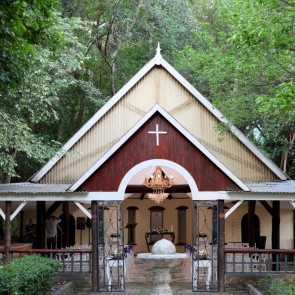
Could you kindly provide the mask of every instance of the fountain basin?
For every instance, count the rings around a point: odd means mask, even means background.
[[[154,244],[152,249],[152,253],[141,253],[137,255],[137,258],[143,260],[147,264],[153,269],[153,288],[150,294],[153,295],[173,295],[172,291],[169,285],[170,281],[171,281],[170,268],[174,267],[185,261],[188,257],[188,255],[184,253],[176,253],[176,249],[173,243],[165,239],[161,239]]]
[[[188,258],[188,255],[184,253],[166,254],[161,254],[145,253],[141,253],[137,255],[137,259],[138,258],[142,260],[151,267],[155,268],[159,267],[160,268],[169,268],[174,267],[178,265],[186,259]]]

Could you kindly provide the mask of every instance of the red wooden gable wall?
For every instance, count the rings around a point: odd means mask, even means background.
[[[201,152],[172,125],[160,114],[156,113],[132,136],[123,144],[119,150],[115,153],[84,182],[80,188],[89,191],[117,191],[121,181],[127,172],[136,165],[144,161],[154,159],[164,159],[172,161],[184,167],[191,175],[195,180],[200,191],[212,191],[235,190],[240,190],[240,188],[224,173]],[[160,135],[160,145],[156,146],[156,136],[153,134],[148,134],[148,131],[155,131],[157,123],[160,131],[167,131],[167,135]]]

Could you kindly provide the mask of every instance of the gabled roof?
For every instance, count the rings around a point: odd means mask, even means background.
[[[157,104],[136,124],[116,143],[113,146],[109,151],[105,154],[83,175],[67,190],[74,191],[80,187],[83,183],[85,181],[102,165],[139,129],[149,119],[157,112],[159,113],[183,135],[221,170],[234,182],[244,191],[249,191],[249,188],[225,166],[206,148],[193,136],[182,126],[167,112]]]
[[[122,88],[97,112],[73,137],[62,147],[61,151],[69,151],[99,120],[133,87],[153,68],[159,66],[163,67],[168,72],[190,93],[208,110],[220,121],[229,124],[231,132],[254,154],[280,179],[285,181],[289,177],[280,169],[257,148],[245,135],[234,126],[230,124],[228,120],[205,98],[183,77],[166,61],[163,59],[158,50],[156,56],[150,61]],[[34,175],[31,179],[32,182],[38,182],[59,160],[63,156],[55,156]]]

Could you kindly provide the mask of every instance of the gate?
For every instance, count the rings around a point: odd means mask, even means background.
[[[192,267],[192,272],[193,292],[218,292],[219,289],[217,276],[218,240],[218,202],[202,202],[202,203],[194,201],[193,206],[193,236]]]
[[[102,202],[97,202],[97,220],[96,218],[98,234],[97,263],[98,292],[121,292],[125,291],[125,271],[126,271],[124,263],[124,239],[123,235],[124,231],[123,224],[123,202],[115,201],[106,201]]]

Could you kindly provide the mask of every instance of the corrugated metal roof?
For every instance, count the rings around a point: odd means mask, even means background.
[[[44,184],[25,182],[20,183],[0,184],[0,194],[4,194],[15,193],[19,194],[24,193],[38,194],[47,193],[65,193],[70,188],[72,184]],[[249,182],[245,183],[250,189],[254,193],[295,193],[295,180],[286,180],[288,181],[266,182]],[[145,169],[147,170],[143,170],[139,177],[134,177],[130,182],[130,184],[136,184],[141,183],[144,178],[150,173],[154,170],[149,170]],[[186,181],[174,171],[168,170],[164,172],[168,175],[172,174],[174,178],[175,183],[180,184],[186,183]]]
[[[250,182],[244,183],[250,188],[251,192],[264,193],[295,193],[295,180],[287,180],[287,181],[267,182]]]
[[[39,193],[62,193],[67,191],[67,189],[72,185],[70,184],[44,184],[25,182],[21,182],[23,183],[18,183],[0,184],[0,194],[17,193],[21,194],[22,193],[30,193],[34,194]]]

